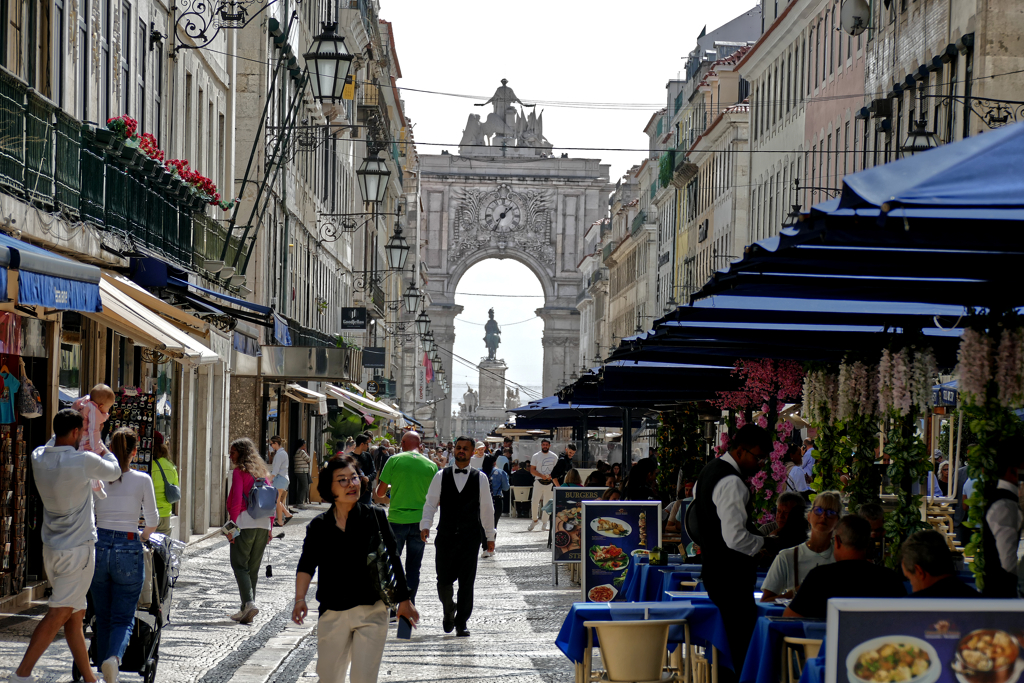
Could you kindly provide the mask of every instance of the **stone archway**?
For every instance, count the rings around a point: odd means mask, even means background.
[[[489,258],[510,258],[525,264],[539,279],[545,295],[544,305],[536,311],[543,320],[543,393],[548,396],[558,388],[564,377],[576,370],[579,340],[579,313],[575,304],[584,284],[577,265],[585,253],[583,238],[587,227],[605,215],[610,190],[608,166],[591,159],[501,157],[480,158],[479,152],[471,158],[446,154],[420,156],[421,206],[418,235],[430,303],[427,310],[436,341],[442,349],[452,349],[454,342],[454,319],[462,310],[454,301],[457,282],[472,265]],[[436,412],[438,433],[446,438],[450,435],[452,398],[440,401]],[[442,351],[442,360],[451,371],[451,358]]]

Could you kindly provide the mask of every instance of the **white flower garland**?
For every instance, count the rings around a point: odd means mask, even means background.
[[[937,373],[937,366],[932,349],[914,350],[907,347],[895,352],[883,351],[880,360],[877,386],[878,396],[878,412],[885,413],[894,410],[905,417],[915,406],[920,414],[927,414],[931,407],[932,389]]]

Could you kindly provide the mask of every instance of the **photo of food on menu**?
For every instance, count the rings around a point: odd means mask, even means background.
[[[552,561],[556,563],[577,563],[581,561],[582,515],[582,502],[586,500],[599,500],[605,489],[592,487],[559,487],[554,490],[554,517],[555,521],[552,540]]]
[[[657,501],[583,501],[581,518],[583,566],[582,571],[584,599],[590,602],[609,602],[617,599],[630,565],[661,543],[661,503]]]
[[[834,673],[829,678],[837,683],[1018,683],[1024,670],[1024,605],[1017,611],[986,611],[968,607],[962,611],[949,608],[932,610],[926,609],[910,611],[843,611],[839,613],[838,650]]]

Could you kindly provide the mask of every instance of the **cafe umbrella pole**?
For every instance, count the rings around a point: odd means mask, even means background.
[[[622,452],[621,475],[624,481],[631,468],[632,462],[632,439],[631,408],[627,407],[623,407],[622,411],[623,417],[622,440]]]

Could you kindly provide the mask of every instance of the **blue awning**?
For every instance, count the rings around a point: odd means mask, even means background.
[[[410,415],[402,411],[399,411],[405,420],[407,422],[418,426],[423,429],[423,424]]]
[[[238,307],[248,309],[272,319],[274,327],[274,338],[277,343],[283,346],[291,346],[292,342],[287,321],[270,307],[265,306],[227,295],[189,282],[169,275],[167,279],[168,283],[185,289],[192,288]]]
[[[236,330],[233,333],[233,348],[240,353],[254,357],[258,357],[262,356],[261,348],[259,342],[255,339]]]
[[[56,254],[45,249],[0,233],[0,266],[4,266],[0,271],[0,292],[7,293],[7,269],[19,271],[18,303],[45,307],[60,310],[84,312],[102,312],[99,285],[101,272],[99,268],[80,263]]]

